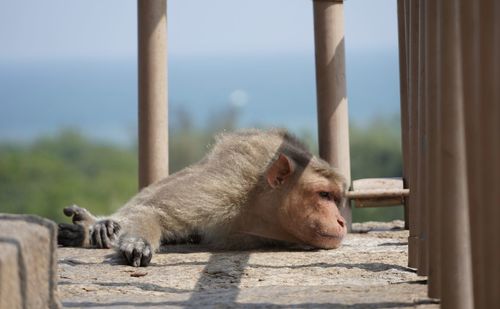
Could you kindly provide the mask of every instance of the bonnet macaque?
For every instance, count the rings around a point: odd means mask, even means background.
[[[218,135],[212,149],[201,161],[155,183],[143,189],[114,214],[106,218],[96,218],[85,209],[75,206],[64,208],[65,215],[72,216],[73,224],[60,224],[58,242],[64,246],[77,246],[103,248],[115,247],[131,266],[148,266],[154,253],[161,244],[194,240],[219,248],[243,249],[254,248],[266,245],[284,245],[297,244],[327,249],[338,248],[346,232],[345,222],[337,207],[343,197],[345,186],[341,176],[325,162],[312,155],[296,138],[281,130],[246,130],[236,133]]]

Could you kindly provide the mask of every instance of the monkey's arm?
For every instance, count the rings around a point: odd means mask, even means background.
[[[159,221],[161,216],[154,208],[145,206],[136,206],[132,209],[124,209],[112,219],[117,220],[122,227],[122,234],[120,235],[116,249],[127,261],[128,264],[135,267],[142,266],[147,266],[150,262],[154,251],[159,248],[162,234],[162,227]]]

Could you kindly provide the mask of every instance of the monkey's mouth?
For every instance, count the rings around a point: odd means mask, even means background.
[[[334,239],[342,240],[344,236],[345,235],[333,234],[322,232],[316,232],[316,234],[322,237]]]
[[[315,247],[323,249],[335,249],[339,248],[341,244],[344,237],[344,235],[340,234],[333,234],[325,232],[319,232],[319,231],[315,233],[318,237],[315,242]]]

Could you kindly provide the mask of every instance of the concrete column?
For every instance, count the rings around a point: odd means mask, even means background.
[[[150,0],[146,1],[138,0],[138,50],[139,116],[139,187],[142,188],[168,175],[168,144],[167,83],[167,45],[166,0]]]
[[[472,288],[472,273],[468,197],[464,114],[463,79],[464,73],[462,65],[461,41],[460,32],[459,0],[441,0],[439,13],[441,48],[442,57],[440,62],[441,76],[441,110],[440,114],[441,126],[441,142],[440,146],[441,164],[440,168],[441,176],[441,207],[442,211],[441,222],[441,245],[442,249],[441,268],[442,273],[441,292],[441,304],[443,309],[451,308],[456,309],[465,308],[473,308],[474,300]]]
[[[350,163],[348,113],[347,101],[345,67],[344,24],[343,1],[331,1],[313,0],[316,61],[317,103],[319,147],[320,157],[339,169],[350,185],[351,181]],[[349,203],[347,201],[340,208],[341,213],[348,223],[348,229],[351,229],[352,216]]]
[[[57,267],[57,225],[52,221],[35,216],[0,214],[0,308],[46,308],[57,309],[62,307],[57,296],[57,282],[58,278]]]

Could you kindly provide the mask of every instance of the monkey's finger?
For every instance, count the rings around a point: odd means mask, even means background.
[[[144,266],[142,267],[148,266],[152,258],[152,252],[150,247],[148,246],[146,246],[143,251],[142,253],[142,257],[140,262],[140,266]]]
[[[120,230],[120,225],[116,222],[111,220],[107,220],[106,222],[107,232],[108,237],[112,240],[115,240]]]
[[[111,241],[109,237],[108,236],[107,232],[107,228],[105,224],[103,224],[100,226],[101,232],[100,232],[102,244],[102,248],[111,248]]]
[[[124,250],[120,252],[122,252],[122,254],[126,260],[129,265],[133,266],[132,260],[133,261],[132,255],[132,251]]]
[[[102,248],[103,247],[101,237],[101,230],[99,225],[96,225],[94,229],[92,235],[93,245],[98,248]]]
[[[80,209],[80,207],[76,205],[73,205],[63,208],[63,211],[65,215],[69,217],[73,216],[77,211],[78,213],[78,209]]]
[[[135,267],[139,267],[141,263],[142,254],[141,253],[140,249],[136,248],[134,248],[132,252],[132,261],[131,265]]]
[[[115,233],[114,226],[114,222],[110,220],[109,220],[105,222],[107,234],[111,239],[113,237]]]
[[[78,224],[82,222],[83,221],[88,221],[90,222],[94,220],[93,216],[90,213],[87,209],[78,206],[74,204],[74,205],[69,206],[64,208],[63,211],[66,216],[71,217],[72,215],[72,220],[74,224]]]

